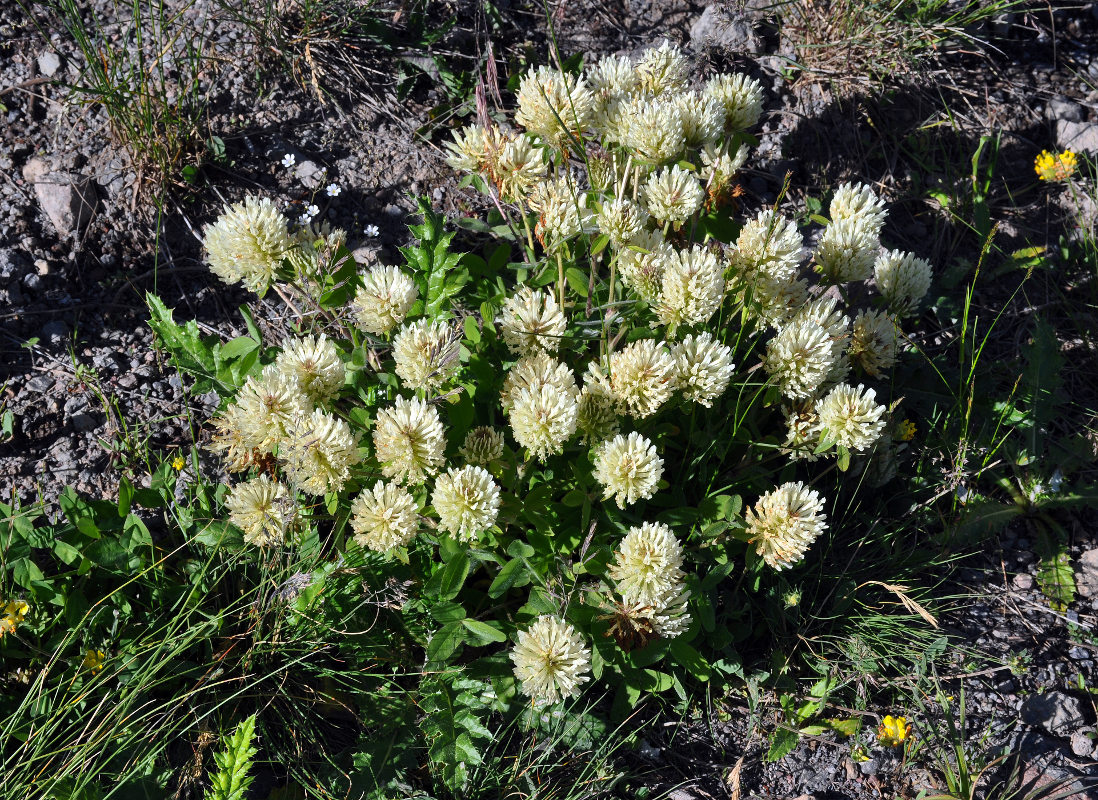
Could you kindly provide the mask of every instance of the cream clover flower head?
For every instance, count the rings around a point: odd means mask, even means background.
[[[230,472],[242,472],[253,466],[257,455],[262,455],[259,450],[258,443],[253,437],[254,430],[251,419],[239,404],[231,404],[212,420],[215,430],[209,446],[210,451],[220,454],[226,468]],[[279,433],[279,439],[285,434]]]
[[[849,356],[856,361],[869,376],[877,377],[895,363],[899,339],[897,322],[887,313],[872,310],[860,312],[854,320],[849,349]]]
[[[351,506],[351,526],[354,532],[354,541],[361,546],[377,552],[385,553],[399,547],[408,545],[416,536],[419,526],[418,510],[414,498],[406,488],[397,483],[388,483],[377,481],[372,490],[364,489],[354,500]]]
[[[876,232],[860,216],[832,221],[824,230],[814,255],[819,271],[826,282],[834,284],[867,280],[873,273],[873,266],[880,250],[880,243]]]
[[[682,120],[677,106],[668,99],[634,97],[621,110],[617,128],[622,144],[640,160],[653,164],[662,164],[676,160],[684,151],[686,141]]]
[[[665,325],[700,325],[705,323],[720,306],[724,296],[725,284],[723,276],[723,264],[716,253],[702,245],[695,245],[689,249],[680,250],[667,259],[661,282],[661,290],[655,310],[660,322]]]
[[[640,88],[651,95],[673,94],[684,91],[687,87],[690,75],[690,63],[680,48],[672,43],[665,40],[660,46],[646,50],[634,67]]]
[[[338,492],[349,477],[350,469],[361,460],[356,436],[346,422],[323,410],[317,409],[308,414],[298,415],[288,432],[284,447],[280,449],[287,477],[301,490],[316,495]]]
[[[528,286],[521,286],[506,301],[498,321],[502,328],[503,339],[511,352],[520,355],[529,355],[540,351],[551,352],[558,350],[566,329],[566,321],[552,293],[544,289],[534,289]]]
[[[653,217],[661,222],[683,223],[699,210],[705,198],[704,191],[694,175],[678,165],[659,170],[650,177],[644,187],[644,199],[649,212]]]
[[[580,685],[589,679],[590,651],[572,625],[551,615],[542,615],[526,630],[518,632],[518,641],[510,655],[521,691],[539,705],[551,704],[580,694]]]
[[[318,281],[326,269],[330,267],[339,248],[346,244],[346,232],[338,228],[333,228],[327,221],[318,223],[310,223],[303,226],[293,235],[294,247],[287,253],[287,257],[302,282]]]
[[[528,200],[529,207],[539,215],[535,230],[539,238],[548,249],[553,250],[583,231],[590,221],[590,211],[586,208],[587,198],[586,193],[579,191],[571,177],[562,177],[540,183],[532,191]]]
[[[737,239],[735,248],[730,257],[731,264],[737,274],[748,283],[752,283],[757,275],[762,274],[777,282],[788,282],[794,279],[801,260],[803,238],[793,221],[777,215],[768,209],[759,213],[757,217],[745,223]]]
[[[730,133],[742,132],[752,127],[757,123],[763,108],[762,99],[763,91],[760,83],[742,73],[716,75],[710,79],[705,88],[705,93],[720,102],[723,107],[725,116],[724,123],[725,130]]]
[[[609,55],[601,58],[587,69],[587,79],[592,90],[598,98],[605,100],[610,98],[619,97],[631,94],[638,88],[639,78],[632,62],[628,57],[623,56]]]
[[[822,513],[824,504],[817,491],[810,489],[800,482],[785,484],[761,497],[754,507],[746,511],[745,518],[749,543],[755,544],[758,553],[769,566],[778,571],[792,566],[802,560],[807,549],[826,528],[826,515]]]
[[[502,434],[490,426],[479,426],[469,431],[459,452],[470,465],[486,467],[492,462],[502,458],[504,450],[504,438]]]
[[[715,144],[723,134],[725,115],[724,107],[720,101],[711,95],[694,91],[688,91],[674,96],[672,101],[678,109],[683,129],[685,142],[688,147],[697,148]]]
[[[614,198],[604,202],[596,215],[595,221],[600,233],[605,234],[615,247],[621,247],[641,235],[648,220],[648,211],[626,198]]]
[[[648,614],[654,631],[661,637],[667,639],[674,639],[686,632],[692,621],[687,605],[691,593],[680,585],[665,593],[649,606]]]
[[[450,379],[459,367],[461,333],[452,325],[445,322],[432,322],[426,319],[420,319],[404,325],[394,339],[393,354],[396,363],[395,370],[407,388],[431,390],[437,389]]]
[[[878,289],[894,313],[899,317],[909,316],[914,312],[929,289],[932,271],[929,262],[898,250],[893,250],[880,255],[874,266],[875,280]]]
[[[414,281],[394,265],[378,265],[371,268],[362,278],[362,284],[355,296],[353,304],[356,325],[363,330],[378,336],[385,335],[402,322],[418,297],[418,292]]]
[[[634,115],[633,111],[635,99],[627,95],[614,95],[607,98],[598,106],[595,116],[594,127],[601,137],[602,142],[609,144],[625,144],[628,131]],[[593,181],[592,186],[598,186]]]
[[[841,384],[832,389],[826,396],[818,401],[815,408],[823,434],[840,446],[857,451],[865,450],[874,444],[880,436],[886,423],[884,416],[887,410],[885,406],[875,403],[875,389],[866,389],[861,385],[855,388],[846,384]]]
[[[661,232],[657,231],[642,231],[622,247],[618,253],[618,267],[623,282],[647,302],[653,302],[658,298],[664,272],[668,261],[676,256],[670,244],[666,242]]]
[[[807,303],[809,294],[808,283],[804,279],[776,280],[764,273],[757,273],[750,284],[752,302],[749,310],[770,327],[779,328],[785,324]]]
[[[718,145],[708,142],[700,151],[700,156],[703,167],[702,175],[712,191],[718,191],[729,184],[731,180],[745,164],[749,154],[749,148],[747,144],[741,144],[733,155],[728,153],[724,145]]]
[[[611,354],[608,360],[608,378],[610,389],[620,413],[640,418],[652,415],[669,399],[673,389],[675,365],[673,360],[663,344],[652,339],[643,339],[630,343],[622,349]]]
[[[767,344],[764,367],[786,397],[797,399],[810,397],[825,383],[839,359],[835,351],[833,339],[826,328],[811,319],[798,317],[781,327],[778,332]]]
[[[833,364],[823,382],[818,388],[822,390],[844,379],[849,371],[849,359],[845,353],[849,340],[850,320],[839,307],[839,299],[833,296],[823,295],[803,306],[796,314],[796,318],[817,323],[825,329],[831,341]]]
[[[521,389],[539,389],[543,386],[550,386],[556,393],[564,394],[576,399],[579,392],[574,374],[566,364],[543,352],[539,351],[530,356],[522,358],[511,367],[504,381],[501,400],[504,411],[509,412],[514,402],[514,397]]]
[[[498,139],[498,131],[488,129],[480,124],[466,126],[453,133],[453,141],[444,143],[449,153],[446,157],[447,162],[454,170],[473,173],[486,171],[493,161]]]
[[[682,392],[685,398],[709,408],[726,389],[734,369],[731,349],[718,341],[707,331],[697,335],[689,334],[679,343],[672,347],[671,354],[675,364],[674,387]]]
[[[410,400],[398,396],[393,407],[379,410],[372,435],[376,458],[385,476],[408,484],[420,483],[428,476],[436,473],[444,463],[445,433],[437,411],[434,407],[416,397]]]
[[[595,98],[584,79],[562,73],[546,66],[539,66],[528,71],[521,81],[517,97],[518,107],[514,120],[532,133],[560,146],[567,142],[571,135],[577,135],[589,129],[592,123],[596,104]]]
[[[820,457],[814,452],[819,442],[820,425],[818,416],[810,405],[803,405],[787,410],[786,415],[787,435],[784,447],[782,452],[787,455],[793,460],[805,460],[813,463]]]
[[[259,378],[250,376],[238,393],[235,405],[240,408],[240,413],[231,415],[232,424],[236,426],[247,447],[256,449],[263,453],[271,453],[286,437],[296,418],[311,411],[313,406],[309,398],[301,389],[295,377],[284,372],[275,363],[264,368]]]
[[[829,207],[829,212],[832,222],[850,219],[859,219],[872,236],[879,236],[887,214],[884,202],[867,185],[844,183],[837,188]]]
[[[496,185],[503,200],[510,203],[519,203],[529,199],[532,191],[540,186],[548,171],[544,148],[538,146],[525,135],[510,136],[498,145],[494,153],[494,158],[489,167],[490,177]]]
[[[618,435],[604,442],[593,451],[594,477],[604,487],[604,500],[613,497],[620,510],[642,499],[651,498],[655,493],[663,473],[663,462],[650,440],[635,431],[626,436]]]
[[[318,336],[309,335],[301,338],[284,341],[281,352],[276,359],[275,364],[281,374],[294,381],[301,391],[314,403],[327,402],[337,395],[345,381],[345,369],[339,352],[335,345],[322,333]]]
[[[262,295],[273,279],[274,273],[294,245],[287,220],[269,199],[249,196],[243,202],[226,207],[215,223],[204,228],[203,239],[207,261],[212,271],[224,282],[230,284],[241,282],[250,290]]]
[[[652,604],[660,601],[668,591],[681,587],[683,579],[682,564],[682,545],[667,526],[661,523],[644,523],[640,527],[632,526],[617,548],[614,562],[610,565],[608,574],[615,581],[618,592],[627,603],[635,602]]]
[[[245,543],[261,547],[283,543],[287,532],[297,523],[298,511],[292,495],[282,483],[272,480],[265,474],[256,478],[233,486],[224,503],[229,512],[229,521],[243,531]]]
[[[489,473],[480,466],[467,465],[459,469],[451,468],[437,478],[431,500],[433,506],[440,519],[440,528],[452,534],[460,541],[471,542],[482,532],[495,524],[500,502],[499,489]]]
[[[585,382],[578,399],[577,428],[581,435],[582,442],[587,444],[600,442],[616,434],[619,426],[616,404],[605,377],[592,362],[585,378]]]
[[[575,432],[578,420],[578,395],[560,391],[555,385],[542,384],[537,386],[517,389],[509,395],[512,404],[509,413],[513,436],[518,443],[529,451],[532,457],[541,460],[562,451],[565,443]]]

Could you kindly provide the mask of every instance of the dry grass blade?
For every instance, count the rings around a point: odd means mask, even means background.
[[[933,615],[911,597],[908,593],[910,591],[908,587],[896,584],[891,584],[875,580],[871,580],[861,584],[859,588],[869,585],[877,585],[895,594],[906,609],[912,613],[919,615],[921,617],[936,629],[940,627]]]

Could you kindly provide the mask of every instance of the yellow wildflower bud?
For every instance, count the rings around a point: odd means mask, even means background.
[[[1073,175],[1078,166],[1077,154],[1069,150],[1059,154],[1053,154],[1044,149],[1037,157],[1035,161],[1035,170],[1039,179],[1047,182],[1064,181]]]
[[[180,456],[176,456],[172,462],[172,468],[177,471],[181,471],[185,465],[185,460]]]
[[[904,441],[904,442],[912,440],[916,432],[916,426],[912,421],[905,419],[899,424],[895,438],[900,441]]]
[[[880,744],[885,747],[893,747],[900,746],[907,737],[911,727],[903,716],[895,717],[886,714],[878,730],[878,736]]]
[[[102,670],[106,657],[105,653],[101,650],[95,649],[89,649],[86,653],[82,662],[82,667],[89,670],[95,675]]]

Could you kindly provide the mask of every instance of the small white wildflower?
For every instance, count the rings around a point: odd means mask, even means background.
[[[932,271],[929,262],[898,250],[882,253],[874,265],[875,281],[878,289],[894,313],[900,317],[909,316],[916,310],[929,289]]]
[[[753,508],[747,510],[745,516],[749,543],[755,544],[758,553],[769,566],[778,571],[792,566],[802,560],[807,549],[826,528],[826,517],[823,513],[823,502],[818,492],[810,489],[800,482],[788,483],[762,496]]]
[[[539,351],[554,352],[558,350],[566,329],[566,321],[552,293],[546,289],[538,290],[522,285],[505,303],[499,319],[504,341],[513,354],[529,355]]]
[[[379,227],[374,224],[370,224],[365,227],[363,233],[368,238],[375,238],[379,236],[380,232]]]
[[[661,523],[643,523],[640,527],[632,526],[617,548],[614,561],[610,565],[608,574],[615,581],[618,591],[626,602],[656,603],[670,590],[681,586],[684,576],[681,568],[683,555],[682,546],[669,527]]]
[[[479,466],[468,465],[459,469],[451,469],[437,478],[431,502],[440,519],[440,528],[452,534],[464,543],[474,541],[478,534],[494,525],[500,504],[499,489],[489,473]]]
[[[305,212],[309,217],[313,217],[317,216],[320,212],[319,207],[315,204],[311,204],[306,208]]]
[[[381,464],[381,471],[387,477],[410,484],[421,483],[427,476],[435,474],[444,463],[445,433],[437,409],[417,398],[409,400],[399,396],[392,407],[378,411],[372,436],[377,461]]]
[[[593,455],[594,465],[594,478],[604,487],[604,500],[613,497],[619,508],[623,509],[641,499],[651,498],[655,493],[663,472],[663,462],[650,440],[635,431],[626,436],[618,435],[596,447]]]
[[[328,197],[336,197],[340,195],[342,190],[338,184],[332,183],[327,185],[325,190]]]
[[[690,218],[701,206],[705,196],[704,191],[694,175],[674,164],[674,167],[661,169],[650,177],[644,188],[644,199],[649,212],[653,217],[662,222],[671,222],[680,224]]]
[[[291,153],[286,153],[281,160],[282,166],[288,169],[293,167],[296,163],[296,156]]]
[[[302,226],[307,226],[311,223],[313,218],[310,214],[306,213],[302,213],[298,220],[299,224]]]
[[[875,389],[865,389],[861,384],[857,388],[841,383],[832,389],[826,396],[817,402],[815,410],[825,435],[838,445],[853,450],[864,451],[876,442],[884,428],[886,407],[875,402]]]
[[[351,506],[352,515],[350,523],[355,533],[354,541],[362,546],[375,551],[384,553],[398,547],[407,545],[415,538],[419,525],[416,503],[410,492],[400,484],[377,481],[373,489],[365,489],[356,497]]]
[[[733,373],[732,350],[718,341],[707,331],[696,335],[690,334],[672,348],[671,355],[675,363],[674,385],[687,399],[710,408],[715,400],[725,391]]]
[[[580,694],[580,685],[588,680],[590,651],[572,625],[551,615],[542,615],[526,630],[518,632],[518,641],[510,655],[522,693],[528,696],[537,704],[551,704]]]

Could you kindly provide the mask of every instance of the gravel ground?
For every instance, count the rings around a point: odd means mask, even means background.
[[[153,351],[142,299],[155,290],[183,319],[196,318],[204,330],[231,337],[243,331],[237,306],[250,300],[260,319],[276,325],[279,307],[216,284],[203,266],[196,231],[215,216],[222,201],[261,191],[295,213],[315,202],[324,218],[347,229],[362,261],[395,259],[416,194],[448,213],[480,208],[481,200],[459,188],[439,154],[448,123],[437,82],[397,101],[391,75],[379,71],[376,86],[350,87],[338,102],[324,104],[289,78],[255,80],[244,52],[246,35],[211,19],[213,4],[197,0],[185,18],[219,56],[224,70],[207,81],[212,101],[211,129],[226,142],[226,158],[206,168],[209,185],[156,209],[135,189],[141,180],[98,106],[77,103],[62,84],[80,79],[77,51],[52,29],[49,45],[14,0],[0,0],[0,100],[5,120],[0,139],[0,410],[13,412],[14,434],[0,445],[0,496],[54,503],[62,486],[110,497],[122,473],[139,483],[148,476],[147,456],[189,448],[220,401],[216,395],[193,396]],[[1033,153],[1056,146],[1098,152],[1098,11],[1093,3],[1001,17],[979,34],[996,36],[990,59],[958,54],[936,73],[932,89],[895,89],[879,99],[844,100],[839,88],[820,81],[788,81],[782,73],[794,50],[771,26],[765,11],[717,8],[686,1],[586,2],[553,6],[561,51],[597,54],[635,49],[661,35],[685,43],[712,67],[745,69],[761,78],[770,95],[756,155],[746,181],[748,207],[774,202],[788,171],[798,199],[840,179],[874,177],[888,198],[918,197],[927,183],[949,189],[967,176],[921,174],[898,166],[888,147],[950,109],[954,126],[934,131],[945,147],[975,150],[980,136],[995,128],[1004,131],[997,168],[1005,175],[1032,175]],[[951,638],[949,691],[965,687],[971,747],[1004,746],[1017,754],[1028,785],[1068,778],[1097,778],[1094,695],[1098,681],[1098,530],[1093,516],[1073,529],[1072,558],[1085,594],[1066,613],[1054,613],[1035,586],[1036,559],[1024,528],[1012,529],[960,573],[956,590],[973,598],[941,620]],[[659,769],[674,797],[829,798],[911,797],[937,780],[926,750],[909,764],[874,744],[875,716],[861,735],[870,759],[854,761],[851,742],[827,736],[806,738],[787,758],[770,765],[764,759],[775,712],[750,713],[732,704],[708,725],[687,724],[652,739],[638,757]],[[499,2],[500,19],[487,22],[474,4],[436,5],[459,22],[436,46],[437,53],[466,55],[484,46],[489,27],[498,54],[510,63],[519,52],[545,53],[547,37],[540,6]],[[925,203],[902,199],[895,204],[884,238],[943,263],[963,249],[955,228],[927,214]],[[1019,247],[1070,231],[1066,197],[1049,192],[1011,199],[1016,209],[1003,215],[1001,234]],[[916,725],[943,725],[936,705],[927,718],[913,713]],[[90,4],[110,22],[114,4],[99,0]],[[341,188],[334,198],[323,191],[330,182]]]

